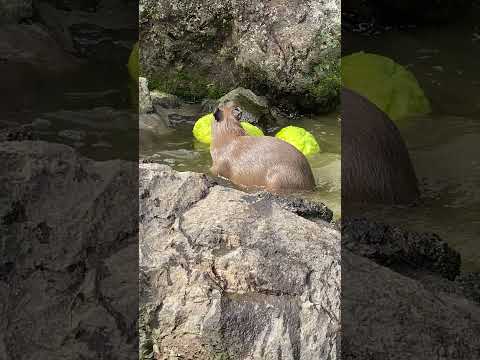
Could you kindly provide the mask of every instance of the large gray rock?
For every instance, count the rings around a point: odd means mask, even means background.
[[[32,0],[18,0],[14,1],[10,0],[0,0],[0,25],[12,23],[16,23],[23,19],[32,17]]]
[[[96,162],[80,157],[71,147],[37,141],[13,141],[0,143],[0,292],[0,359],[45,360],[76,359],[132,359],[137,353],[137,272],[138,246],[136,195],[132,190],[136,183],[137,163],[118,161]]]
[[[62,77],[78,68],[79,63],[73,56],[66,54],[58,43],[45,28],[39,25],[5,25],[0,30],[0,71],[1,75],[0,90],[2,97],[0,104],[0,112],[7,111],[17,112],[24,111],[30,107],[44,107],[43,100],[47,93],[38,89],[45,89],[45,84],[50,84],[52,88]],[[49,92],[50,97],[57,97]]]
[[[97,0],[52,2],[47,0],[35,0],[34,4],[37,15],[56,37],[63,48],[79,57],[91,59],[98,62],[123,65],[127,63],[129,54],[133,45],[138,39],[138,18],[136,2],[117,0]]]
[[[480,352],[480,307],[462,297],[429,289],[421,283],[373,263],[365,258],[354,255],[347,250],[342,250],[342,360],[392,359],[396,360],[405,359],[432,360],[430,359],[471,360],[478,359]]]
[[[340,233],[326,225],[318,225],[289,212],[267,198],[256,197],[237,190],[213,185],[204,174],[178,173],[161,164],[140,164],[140,249],[141,353],[144,357],[153,352],[158,359],[174,358],[208,360],[227,354],[233,359],[335,359],[339,333],[340,287]]]
[[[288,98],[289,102],[318,111],[330,109],[338,103],[340,40],[340,0],[257,1],[217,0],[185,1],[155,0],[140,0],[141,65],[148,76],[167,76],[169,71],[172,80],[187,75],[197,80],[205,78],[204,85],[213,84],[220,88],[234,88],[240,85],[262,93],[266,93],[277,101]]]
[[[445,291],[439,286],[432,287],[381,266],[346,249],[342,249],[342,321],[342,346],[340,350],[339,324],[340,289],[339,232],[324,222],[311,222],[288,211],[290,206],[280,199],[262,194],[248,194],[214,184],[204,175],[192,173],[178,173],[166,166],[155,164],[140,164],[140,354],[142,358],[171,359],[292,359],[311,360],[340,358],[339,351],[344,359],[477,359],[480,351],[480,307],[464,298],[461,291]],[[427,242],[420,242],[426,248]]]
[[[148,86],[148,81],[147,79],[143,77],[139,77],[138,88],[139,86],[139,113],[142,114],[152,113],[154,110]]]
[[[386,266],[406,275],[411,275],[417,272],[430,272],[450,280],[454,280],[460,272],[461,259],[459,253],[451,248],[437,235],[433,233],[421,233],[403,230],[399,227],[366,220],[362,218],[347,218],[342,223],[342,247],[351,251],[358,255],[365,256],[381,265]]]

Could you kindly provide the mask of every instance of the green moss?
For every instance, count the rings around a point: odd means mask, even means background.
[[[220,84],[212,82],[204,75],[185,70],[171,70],[164,72],[160,72],[152,76],[149,80],[149,86],[150,90],[158,90],[166,93],[173,94],[187,101],[196,102],[206,98],[217,99],[230,91],[232,89]]]
[[[341,63],[340,46],[339,38],[335,37],[329,37],[319,34],[316,39],[317,49],[329,49],[324,51],[319,51],[317,59],[310,64],[310,71],[306,78],[307,82],[305,100],[308,103],[324,111],[331,111],[340,103],[341,77]]]
[[[139,360],[154,360],[154,341],[152,337],[152,330],[150,325],[151,319],[151,308],[147,306],[141,306],[139,313]]]
[[[221,353],[215,354],[212,358],[212,360],[229,360],[231,359],[229,355],[227,353],[223,352]]]

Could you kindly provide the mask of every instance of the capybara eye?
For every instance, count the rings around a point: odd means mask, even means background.
[[[239,107],[235,107],[234,109],[233,107],[232,113],[235,118],[239,119],[241,116],[241,109]]]

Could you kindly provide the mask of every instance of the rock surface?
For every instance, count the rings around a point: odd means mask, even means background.
[[[18,0],[14,1],[8,0],[0,0],[0,25],[12,23],[16,23],[23,19],[30,18],[32,15],[32,0]]]
[[[460,272],[461,259],[459,254],[435,234],[429,233],[420,233],[403,230],[397,227],[388,225],[359,218],[343,220],[342,227],[342,246],[358,255],[366,257],[381,265],[391,268],[400,273],[409,275],[415,272],[430,272],[450,280],[454,280]]]
[[[133,1],[107,0],[66,1],[52,2],[45,0],[36,0],[34,3],[36,12],[41,21],[45,24],[56,37],[61,45],[67,52],[72,53],[79,57],[86,58],[99,62],[106,62],[110,64],[126,64],[133,45],[138,39],[138,20],[137,3]]]
[[[217,106],[232,100],[242,108],[242,121],[246,121],[254,124],[258,124],[265,129],[275,124],[275,120],[271,114],[268,100],[265,97],[256,95],[253,91],[243,88],[236,88],[219,99],[216,103]]]
[[[269,199],[256,197],[237,190],[214,185],[204,175],[192,173],[178,173],[163,165],[155,164],[140,164],[140,248],[141,354],[145,357],[153,352],[158,359],[166,359],[172,355],[185,359],[209,359],[228,355],[234,359],[335,359],[339,330],[340,240],[338,231],[306,220],[284,209]]]
[[[68,146],[37,141],[0,142],[0,234],[0,334],[0,359],[50,360],[73,359],[133,359],[137,354],[137,320],[138,224],[135,194],[130,190],[136,186],[137,164],[119,161],[95,162],[81,157]]]
[[[342,352],[342,359],[426,359],[438,358],[455,359],[477,359],[480,349],[480,307],[465,298],[461,291],[450,290],[447,286],[457,286],[445,279],[445,287],[429,286],[379,265],[346,249],[342,249],[342,349],[338,329],[339,233],[325,223],[315,223],[299,217],[285,209],[296,207],[266,194],[247,194],[215,184],[202,174],[178,173],[163,165],[153,164],[140,164],[140,243],[141,357],[163,359],[177,358],[190,359],[336,359]],[[436,264],[449,264],[449,252],[442,252],[436,241],[428,241],[420,236],[408,246],[408,241],[377,243],[373,235],[372,244],[386,247],[385,254],[395,259],[410,246],[419,246],[419,254],[432,245],[431,260],[439,254]],[[475,277],[468,277],[463,283],[475,281]],[[358,231],[365,234],[365,229],[360,226]],[[388,251],[395,248],[404,250]]]
[[[0,91],[2,98],[0,105],[0,112],[20,112],[33,105],[41,106],[46,84],[56,84],[59,78],[71,73],[78,68],[79,63],[73,56],[66,54],[56,41],[43,26],[35,25],[18,24],[2,26],[0,33],[0,71],[2,78],[0,82]]]
[[[313,1],[309,0],[281,1],[270,1],[204,0],[198,1],[140,0],[141,66],[149,78],[159,74],[163,77],[170,75],[170,80],[176,76],[204,77],[220,88],[233,88],[241,85],[263,94],[267,94],[278,101],[282,99],[316,111],[327,111],[338,104],[340,41],[340,0]]]
[[[353,254],[347,250],[342,250],[342,360],[395,359],[405,359],[432,360],[430,359],[469,360],[479,359],[480,354],[480,307],[460,296],[430,289],[421,283],[373,263],[367,259]]]
[[[147,79],[143,77],[139,77],[138,88],[139,86],[139,113],[141,114],[145,114],[150,113],[154,110],[148,86],[148,81]]]

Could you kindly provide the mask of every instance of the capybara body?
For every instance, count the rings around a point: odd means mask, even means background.
[[[399,131],[391,119],[371,102],[355,92],[347,89],[342,89],[342,164],[341,168],[342,178],[342,208],[350,203],[410,204],[419,198],[418,182],[406,146]]]
[[[305,156],[293,146],[282,140],[268,136],[256,137],[248,136],[240,124],[240,109],[231,102],[218,107],[214,115],[215,119],[212,125],[212,141],[210,150],[213,163],[211,171],[214,175],[229,178],[234,184],[250,187],[261,187],[272,192],[278,192],[314,189],[315,183],[311,168]]]

